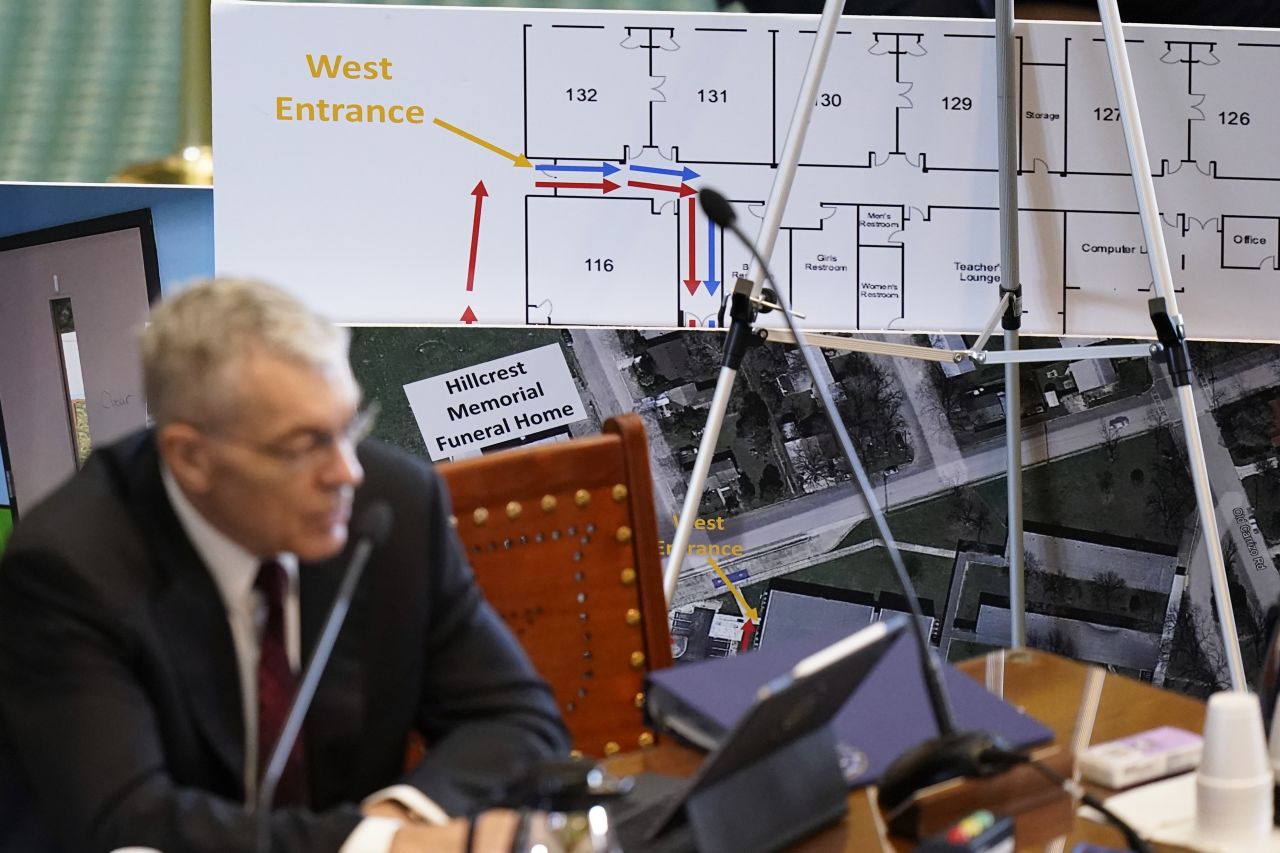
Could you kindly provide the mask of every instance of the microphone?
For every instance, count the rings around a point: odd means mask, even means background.
[[[727,200],[719,193],[713,189],[705,187],[700,190],[699,195],[700,204],[707,217],[715,224],[723,228],[728,228],[732,230],[736,220],[736,213]],[[755,249],[751,242],[744,241],[755,256]],[[767,266],[762,262],[762,268]]]
[[[356,543],[349,563],[325,620],[322,631],[310,658],[306,665],[282,729],[273,748],[257,793],[255,809],[256,849],[261,853],[270,851],[269,814],[276,789],[332,651],[366,564],[373,549],[385,541],[393,520],[393,513],[386,501],[377,501],[363,511],[351,528]]]
[[[829,390],[821,380],[812,352],[796,322],[789,300],[772,275],[767,261],[758,252],[753,242],[736,223],[736,214],[727,200],[711,188],[702,188],[699,194],[701,206],[711,222],[732,232],[749,250],[773,288],[777,304],[782,310],[823,404],[823,408],[858,484],[860,491],[890,558],[896,580],[908,603],[915,627],[912,631],[920,658],[922,675],[939,735],[909,750],[891,764],[879,781],[878,800],[891,812],[917,790],[956,776],[992,776],[1009,767],[1012,759],[989,733],[975,731],[957,731],[951,706],[942,682],[941,669],[924,633],[924,620],[921,608],[897,547],[851,439],[838,415]]]

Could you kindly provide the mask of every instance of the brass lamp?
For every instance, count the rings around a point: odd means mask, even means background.
[[[183,27],[183,54],[179,118],[179,146],[176,152],[160,160],[131,165],[112,177],[114,181],[134,183],[213,185],[213,169],[211,138],[210,6],[208,0],[186,0]]]

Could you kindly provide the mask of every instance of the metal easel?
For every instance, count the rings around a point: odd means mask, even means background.
[[[1012,0],[998,0],[996,17],[1000,176],[1001,299],[972,349],[951,351],[912,345],[806,332],[804,342],[815,346],[940,362],[1000,363],[1006,366],[1006,420],[1011,640],[1014,647],[1025,645],[1020,379],[1021,363],[1164,355],[1178,397],[1200,518],[1211,565],[1213,587],[1233,689],[1247,690],[1209,483],[1192,393],[1192,374],[1184,326],[1178,313],[1119,15],[1114,0],[1098,0],[1157,295],[1150,305],[1157,342],[1068,349],[1019,350],[1022,295],[1018,270],[1017,127]],[[740,318],[725,339],[725,360],[717,381],[664,574],[664,590],[669,607],[673,599],[741,357],[754,341],[799,342],[788,330],[754,329]],[[826,0],[812,51],[756,241],[758,254],[771,257],[796,171],[816,94],[839,21],[844,0]],[[754,260],[748,277],[735,283],[734,302],[750,312],[774,306],[761,297],[764,268]],[[1004,327],[1005,347],[1001,352],[984,350],[998,322]],[[872,497],[871,515],[881,516]]]

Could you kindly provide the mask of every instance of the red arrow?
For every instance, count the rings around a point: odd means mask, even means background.
[[[552,188],[581,189],[595,189],[607,193],[619,188],[619,185],[607,179],[605,179],[598,183],[566,182],[536,182],[535,186],[539,187]]]
[[[468,305],[459,320],[467,325],[477,322],[477,318],[472,308]]]
[[[688,255],[689,271],[688,278],[683,282],[691,295],[695,294],[702,282],[696,278],[696,220],[695,199],[691,196],[688,200]]]
[[[475,200],[469,264],[466,288],[468,292],[473,290],[475,270],[476,264],[483,198],[489,196],[482,180],[481,180],[473,190],[471,194],[475,196]]]
[[[645,182],[633,181],[628,181],[628,186],[640,188],[678,193],[682,197],[693,196],[697,191],[683,183],[676,187]]]

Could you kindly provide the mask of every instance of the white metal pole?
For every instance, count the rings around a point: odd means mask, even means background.
[[[684,500],[682,506],[671,548],[664,571],[664,592],[668,609],[672,606],[680,573],[689,545],[711,462],[713,458],[737,371],[727,366],[721,369],[710,405],[706,422]]]
[[[826,0],[807,67],[756,242],[760,254],[767,259],[771,257],[793,181],[819,86],[831,45],[839,25],[844,0]],[[727,366],[721,369],[685,498],[664,573],[664,590],[668,607],[673,603],[679,577],[688,548],[706,480],[737,371]],[[751,297],[758,296],[764,279],[764,269],[754,260],[747,280],[752,283]]]
[[[806,134],[831,45],[838,28],[843,7],[841,0],[826,0],[813,47],[771,189],[755,244],[760,255],[770,262],[803,147]],[[754,296],[758,294],[764,280],[764,272],[759,263],[753,260],[748,278],[756,285]]]
[[[1016,45],[1013,0],[998,0],[996,8],[996,58],[998,114],[999,202],[1001,245],[1001,293],[1010,302],[1004,315],[1004,349],[1009,352],[1018,350],[1022,307],[1019,264],[1018,179],[1017,147],[1018,131],[1016,64]],[[1004,366],[1005,397],[1007,516],[1007,545],[1011,647],[1021,649],[1026,643],[1024,578],[1022,449],[1020,365],[1014,360]]]
[[[1115,0],[1098,0],[1099,9],[1137,197],[1155,292],[1162,298],[1180,338],[1184,336],[1155,193],[1123,31],[1123,26]],[[1187,379],[1175,383],[1199,517],[1204,533],[1218,618],[1232,686],[1236,691],[1248,691],[1214,506],[1188,369]]]

